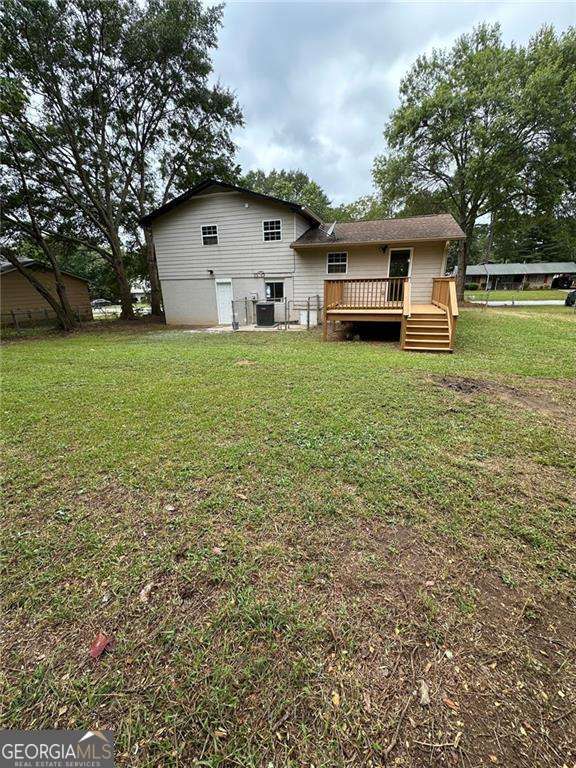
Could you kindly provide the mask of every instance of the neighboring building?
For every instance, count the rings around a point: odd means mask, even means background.
[[[9,261],[0,260],[1,320],[3,325],[12,325],[22,323],[39,322],[53,319],[55,314],[52,308],[31,284],[16,269]],[[71,306],[79,318],[85,320],[93,319],[87,280],[68,272],[61,272]],[[56,288],[52,269],[38,262],[30,259],[22,259],[22,265],[34,272],[34,276],[49,289],[51,293],[56,294]]]
[[[139,302],[142,302],[147,300],[150,294],[150,286],[148,281],[144,280],[133,280],[130,284],[130,289],[132,298]]]
[[[270,300],[276,303],[276,320],[281,321],[288,315],[295,321],[306,302],[328,306],[325,297],[326,286],[337,280],[344,293],[339,300],[339,306],[367,310],[366,316],[355,315],[351,320],[376,320],[376,313],[388,312],[387,320],[402,321],[402,304],[411,301],[413,307],[432,305],[435,280],[444,276],[449,241],[464,239],[464,234],[451,215],[445,214],[399,219],[327,224],[306,207],[218,181],[207,180],[143,218],[140,224],[152,228],[167,324],[231,324],[233,302],[240,310],[243,304],[252,300]],[[366,284],[359,293],[359,278]]]
[[[541,263],[493,263],[468,266],[466,272],[466,282],[476,284],[479,289],[493,290],[498,289],[510,290],[544,288],[569,288],[576,283],[576,262],[543,262]]]

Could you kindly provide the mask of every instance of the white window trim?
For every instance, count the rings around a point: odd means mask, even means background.
[[[282,218],[274,218],[270,219],[262,220],[262,241],[267,243],[274,242],[281,242],[283,238],[283,223]],[[272,240],[266,240],[265,237],[264,224],[271,222],[280,222],[280,238]]]
[[[264,296],[266,301],[268,300],[266,296],[266,283],[281,283],[283,286],[283,298],[279,300],[273,299],[271,300],[275,303],[284,303],[286,300],[286,284],[284,279],[279,279],[272,278],[264,280]]]
[[[327,252],[326,257],[326,274],[328,274],[336,277],[339,275],[343,275],[348,274],[349,258],[348,251],[330,251],[332,252]],[[344,272],[334,272],[330,273],[328,269],[328,259],[330,255],[336,255],[336,254],[340,255],[345,254],[346,258],[346,268]]]
[[[389,248],[388,267],[388,272],[387,276],[390,277],[390,271],[392,252],[395,251],[410,251],[409,271],[408,272],[407,278],[411,278],[412,274],[414,248],[407,246],[403,247],[397,246],[399,247]]]
[[[219,230],[217,224],[204,224],[206,225],[201,225],[200,229],[201,243],[203,247],[208,247],[216,245],[219,245]],[[204,227],[216,227],[216,234],[217,242],[213,243],[205,244],[204,241],[204,233],[203,231]],[[206,235],[210,237],[214,235]]]

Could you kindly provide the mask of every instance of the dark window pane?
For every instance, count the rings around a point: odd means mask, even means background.
[[[265,285],[266,299],[270,301],[282,301],[284,297],[284,282],[266,282]]]
[[[202,225],[202,240],[204,245],[209,245],[218,244],[218,234],[217,225]]]

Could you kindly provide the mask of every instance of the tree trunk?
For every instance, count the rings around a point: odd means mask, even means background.
[[[73,310],[70,304],[67,294],[66,287],[63,281],[61,272],[58,264],[55,259],[51,258],[51,262],[53,270],[57,294],[59,298],[61,307],[74,328],[76,322]]]
[[[122,256],[122,248],[118,239],[111,243],[112,247],[112,257],[113,255],[112,265],[117,281],[120,293],[121,315],[121,319],[127,320],[131,320],[135,319],[130,285],[126,275],[124,263]]]
[[[486,262],[490,262],[492,255],[494,235],[494,211],[492,211],[490,215],[490,220],[488,238],[487,245],[486,258]]]
[[[144,231],[148,269],[150,284],[150,292],[151,312],[152,316],[160,317],[163,315],[162,308],[162,301],[161,286],[158,274],[155,250],[152,232],[147,226]]]
[[[121,319],[127,320],[131,320],[135,319],[130,285],[126,276],[123,261],[120,259],[115,259],[113,265],[117,280],[120,292],[121,315]]]
[[[471,235],[467,234],[467,239],[460,241],[460,245],[457,264],[458,264],[456,284],[457,299],[460,303],[464,301],[464,292],[466,280],[466,269],[468,260],[469,246],[469,238]]]

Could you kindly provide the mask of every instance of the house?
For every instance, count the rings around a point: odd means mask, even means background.
[[[309,305],[322,307],[325,337],[329,326],[342,322],[381,321],[400,323],[402,348],[451,351],[458,311],[453,278],[444,277],[449,242],[464,239],[464,233],[450,214],[345,223],[325,223],[307,207],[216,180],[206,180],[144,217],[140,225],[152,229],[167,324],[230,324],[245,304],[258,300],[274,301],[276,320],[297,319],[300,308]]]
[[[493,263],[468,266],[466,272],[467,283],[477,285],[479,289],[493,290],[497,289],[512,290],[542,288],[569,288],[576,283],[576,262],[542,262],[538,263]]]
[[[55,314],[52,308],[31,284],[9,261],[0,260],[1,321],[2,325],[13,325],[37,323],[53,319]],[[89,320],[93,317],[87,280],[67,271],[62,271],[62,277],[71,306],[78,318],[82,320]],[[55,279],[50,267],[32,259],[21,259],[22,265],[33,272],[35,277],[55,295],[56,291]]]

